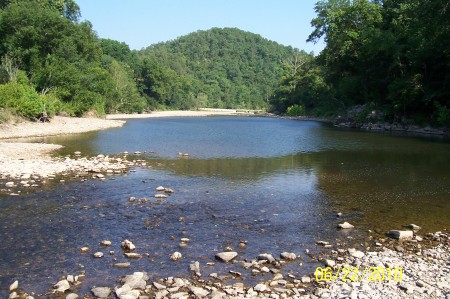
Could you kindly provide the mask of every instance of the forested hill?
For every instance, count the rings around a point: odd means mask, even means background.
[[[282,63],[294,54],[294,49],[263,38],[259,35],[233,28],[214,28],[204,31],[198,31],[168,42],[153,45],[139,52],[139,56],[142,60],[142,77],[145,88],[144,92],[154,100],[153,104],[168,106],[179,109],[189,109],[199,107],[234,108],[262,109],[267,108],[269,99],[272,95],[281,75]]]

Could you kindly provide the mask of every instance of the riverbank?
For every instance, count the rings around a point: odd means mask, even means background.
[[[54,144],[30,143],[24,142],[23,138],[52,136],[57,135],[73,134],[106,129],[123,126],[126,121],[112,120],[108,120],[93,118],[78,118],[62,117],[56,116],[49,122],[42,123],[34,122],[23,122],[12,124],[4,124],[0,125],[0,179],[22,180],[22,185],[34,185],[35,182],[29,182],[30,178],[38,179],[63,173],[74,172],[85,172],[122,171],[124,166],[113,162],[110,158],[104,157],[96,160],[92,159],[82,158],[80,153],[71,158],[54,158],[50,154],[63,146]],[[7,186],[13,186],[17,184],[13,182],[7,182]]]
[[[343,248],[338,244],[319,241],[317,246],[325,246],[321,255],[312,256],[308,251],[303,256],[288,252],[276,253],[263,253],[250,260],[241,258],[237,252],[232,251],[215,253],[216,262],[192,261],[189,267],[191,272],[191,277],[168,277],[157,279],[149,279],[149,272],[134,272],[120,278],[115,286],[102,285],[90,286],[91,294],[76,294],[88,274],[83,272],[63,276],[45,296],[50,297],[81,298],[125,298],[129,299],[148,298],[212,298],[220,299],[231,298],[294,298],[301,299],[324,298],[439,298],[448,299],[450,295],[450,237],[446,232],[430,233],[423,237],[415,234],[413,239],[383,243],[384,239],[374,240],[375,246],[365,251],[349,248]],[[308,255],[324,266],[316,268],[316,272],[298,276],[283,272],[283,266],[289,263],[302,263]],[[16,281],[10,285],[10,298],[31,298],[44,296],[26,292],[20,288],[20,283]],[[131,241],[122,241],[123,254],[132,259],[143,257]],[[241,282],[241,277],[251,276],[265,276],[265,281],[249,286]],[[204,269],[209,272],[218,264],[228,264],[230,270],[225,273],[213,272],[206,276],[202,276]],[[103,256],[103,251],[90,252],[90,248],[85,247],[80,250],[100,260]],[[181,253],[175,252],[168,256],[173,264],[184,258]],[[107,239],[99,242],[105,251],[113,243]],[[116,267],[130,268],[130,263],[118,263]]]

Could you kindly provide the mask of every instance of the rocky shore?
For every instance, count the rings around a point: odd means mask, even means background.
[[[19,281],[14,281],[10,286],[10,298],[25,298],[30,299],[44,297],[75,299],[76,298],[118,298],[122,299],[171,298],[175,299],[184,298],[302,298],[441,298],[446,299],[450,298],[450,238],[448,233],[437,232],[428,234],[422,237],[414,233],[414,237],[401,240],[389,240],[381,238],[373,241],[373,246],[364,251],[351,248],[342,248],[324,241],[318,241],[316,245],[324,248],[322,253],[314,256],[307,251],[302,256],[287,252],[277,253],[263,253],[250,260],[240,258],[237,252],[229,251],[215,254],[216,262],[206,262],[192,261],[190,267],[191,277],[169,277],[151,280],[146,272],[135,272],[120,278],[116,286],[92,286],[90,294],[78,294],[77,291],[83,283],[86,273],[70,274],[62,277],[47,294],[33,294],[21,289]],[[288,273],[283,275],[283,266],[289,263],[302,263],[306,255],[322,263],[322,267],[316,269],[315,273],[298,277]],[[203,267],[214,268],[217,263],[228,263],[232,269],[227,273],[212,273],[207,277],[202,276]],[[239,278],[252,275],[265,276],[265,281],[251,286],[245,285]],[[123,254],[130,254],[137,250],[131,241],[125,239],[122,243]],[[176,252],[169,257],[174,263],[183,258],[181,253]],[[105,248],[111,245],[111,241],[105,239],[99,243]],[[92,258],[103,258],[103,252],[94,252]],[[81,248],[82,253],[89,254],[90,248]],[[129,263],[122,263],[116,267],[129,267]]]

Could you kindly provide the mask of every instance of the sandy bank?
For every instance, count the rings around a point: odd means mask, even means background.
[[[123,119],[146,118],[172,117],[194,117],[217,116],[221,116],[244,115],[252,115],[256,112],[252,110],[246,110],[224,109],[202,109],[197,111],[190,110],[188,111],[155,111],[150,113],[138,114],[111,114],[106,116],[107,119]]]
[[[48,123],[25,122],[16,124],[4,124],[0,125],[0,140],[3,139],[0,143],[0,178],[19,178],[24,175],[47,176],[53,174],[57,174],[78,169],[84,169],[90,166],[91,162],[79,163],[75,165],[64,160],[52,158],[50,153],[62,147],[61,145],[32,143],[14,142],[13,138],[37,137],[80,133],[122,126],[126,122],[91,118],[79,118],[55,117]]]
[[[109,120],[94,118],[82,118],[60,117],[56,116],[49,122],[44,123],[32,122],[24,122],[16,124],[0,124],[0,139],[6,139],[30,137],[37,137],[59,135],[80,133],[117,127],[123,126],[124,122],[125,121]]]

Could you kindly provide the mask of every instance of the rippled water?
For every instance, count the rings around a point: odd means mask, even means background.
[[[363,241],[369,228],[380,233],[415,222],[429,232],[450,227],[450,142],[443,140],[337,130],[321,123],[267,118],[229,117],[173,118],[129,120],[123,128],[71,136],[47,138],[36,140],[64,144],[66,148],[59,154],[68,154],[80,149],[85,154],[132,152],[139,151],[146,152],[137,159],[148,159],[149,168],[138,168],[126,175],[110,176],[104,181],[89,180],[85,182],[66,179],[66,183],[49,183],[43,190],[18,197],[0,196],[0,295],[7,295],[7,287],[16,278],[25,289],[41,292],[49,289],[61,276],[86,271],[86,279],[79,293],[87,293],[92,285],[113,285],[119,276],[136,271],[148,271],[153,279],[174,275],[189,276],[188,264],[195,260],[201,261],[203,277],[212,272],[226,273],[229,268],[243,272],[246,283],[268,279],[262,276],[253,277],[235,265],[203,266],[210,261],[214,261],[214,254],[230,245],[239,252],[240,257],[250,259],[263,252],[278,254],[283,251],[297,252],[304,257],[304,266],[292,263],[282,270],[297,275],[309,274],[315,266],[304,254],[304,249],[318,250],[314,244],[319,239],[343,242],[356,246]],[[148,253],[148,257],[131,261],[131,269],[115,269],[112,264],[125,261],[119,243],[126,238],[133,240],[139,253]],[[151,199],[146,203],[128,202],[130,196],[151,198],[159,184],[174,189],[175,193],[165,201]],[[336,230],[336,224],[347,220],[356,225],[356,229],[346,232]],[[169,261],[169,255],[177,250],[183,253],[183,260],[176,262]],[[180,237],[189,237],[191,241],[187,248],[179,249]],[[91,253],[102,250],[106,256],[101,259],[92,259]],[[114,245],[103,249],[98,242],[108,238]],[[238,249],[239,240],[248,240],[247,249]],[[90,246],[91,254],[80,254],[81,246]],[[178,157],[178,152],[190,152],[190,158]],[[339,211],[345,216],[339,220],[335,215]],[[110,250],[116,251],[112,257],[108,254]]]

